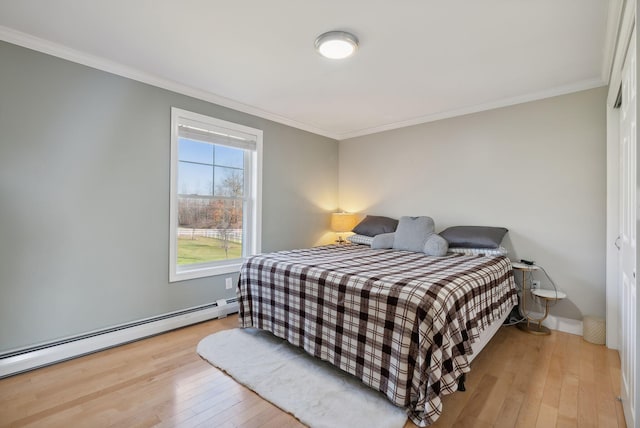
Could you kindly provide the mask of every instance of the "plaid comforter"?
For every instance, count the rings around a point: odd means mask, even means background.
[[[386,250],[374,250],[364,245],[332,245],[323,247],[257,255],[247,260],[242,267],[239,282],[240,326],[267,330],[316,356],[357,377],[373,388],[382,392],[396,405],[406,408],[410,419],[420,426],[432,424],[442,412],[441,396],[456,391],[458,376],[470,370],[467,355],[471,354],[471,344],[485,327],[517,303],[511,264],[506,257],[469,256],[457,254],[444,257],[430,257],[420,253]]]

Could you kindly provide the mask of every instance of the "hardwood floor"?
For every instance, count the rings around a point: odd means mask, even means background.
[[[142,427],[151,426],[174,427],[302,427],[297,420],[259,397],[201,359],[194,350],[199,340],[211,333],[237,326],[237,316],[231,316],[225,319],[210,321],[70,361],[0,380],[0,426],[67,427]],[[467,391],[455,393],[444,398],[444,412],[433,427],[625,427],[621,404],[615,399],[619,395],[620,365],[617,352],[585,342],[582,337],[554,331],[551,336],[543,337],[526,334],[512,327],[503,327],[474,362],[466,383]],[[406,428],[416,426],[407,421]]]

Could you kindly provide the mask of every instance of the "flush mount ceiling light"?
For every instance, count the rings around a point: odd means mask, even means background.
[[[316,50],[325,57],[332,59],[342,59],[351,56],[358,49],[358,39],[352,34],[341,31],[331,31],[320,35],[315,41]]]

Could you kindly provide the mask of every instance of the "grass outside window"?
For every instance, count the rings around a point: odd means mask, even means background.
[[[241,258],[242,254],[242,248],[240,243],[232,242],[228,243],[228,251],[226,252],[224,246],[224,240],[199,236],[194,237],[182,237],[178,239],[178,265],[185,265],[210,262],[215,261]]]

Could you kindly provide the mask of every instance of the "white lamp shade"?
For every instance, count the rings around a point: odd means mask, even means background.
[[[341,233],[346,232],[350,232],[354,228],[357,223],[357,215],[350,213],[332,213],[331,220],[331,229],[335,232]]]

